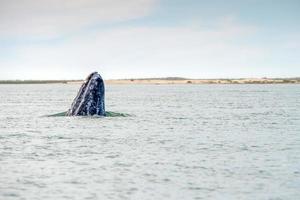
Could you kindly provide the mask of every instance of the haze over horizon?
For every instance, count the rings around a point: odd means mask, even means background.
[[[196,0],[130,0],[126,1],[118,0],[8,0],[0,0],[0,80],[31,80],[84,79],[91,71],[97,71],[106,79],[133,78],[168,77],[203,78],[294,77],[300,77],[300,1],[294,0],[246,0],[242,1],[234,0],[225,1],[217,0],[208,1]]]

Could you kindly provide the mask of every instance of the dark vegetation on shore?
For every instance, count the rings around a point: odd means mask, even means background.
[[[65,84],[75,82],[80,82],[84,80],[0,80],[0,84],[50,84],[61,83]]]

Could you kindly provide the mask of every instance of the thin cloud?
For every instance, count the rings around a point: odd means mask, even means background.
[[[231,71],[239,72],[230,69],[240,66],[246,66],[242,70],[247,72],[247,67],[253,64],[252,60],[261,59],[265,52],[260,48],[249,45],[240,46],[234,42],[250,34],[254,31],[247,26],[235,25],[231,24],[228,27],[222,26],[212,30],[206,30],[184,27],[174,27],[170,28],[154,27],[128,27],[116,28],[103,31],[96,31],[92,33],[76,36],[60,45],[34,45],[22,47],[16,53],[20,63],[18,66],[24,69],[31,69],[27,72],[33,71],[38,74],[42,74],[43,69],[49,69],[47,74],[43,78],[50,77],[63,78],[71,75],[78,79],[83,72],[87,73],[94,70],[100,70],[108,78],[140,77],[151,76],[182,76],[193,77],[219,75],[225,74],[229,77]],[[225,70],[218,70],[218,67]]]
[[[88,26],[105,22],[106,23],[117,21],[122,21],[147,15],[155,6],[156,0],[73,0],[9,0],[0,0],[0,37],[8,37],[12,38],[17,37],[26,38],[48,38],[60,36],[60,35],[81,29]]]

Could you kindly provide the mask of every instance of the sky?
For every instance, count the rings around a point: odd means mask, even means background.
[[[90,72],[97,71],[106,79],[163,77],[212,78],[289,77],[300,77],[300,0],[294,0],[183,0],[32,0],[0,0],[0,79],[4,80],[53,79],[84,79]]]

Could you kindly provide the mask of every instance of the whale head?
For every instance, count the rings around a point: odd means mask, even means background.
[[[68,109],[67,116],[90,116],[94,115],[105,116],[105,91],[104,82],[102,78],[99,73],[95,72],[93,72],[87,77],[85,81],[82,85],[75,99],[74,99],[70,109],[69,110]]]

